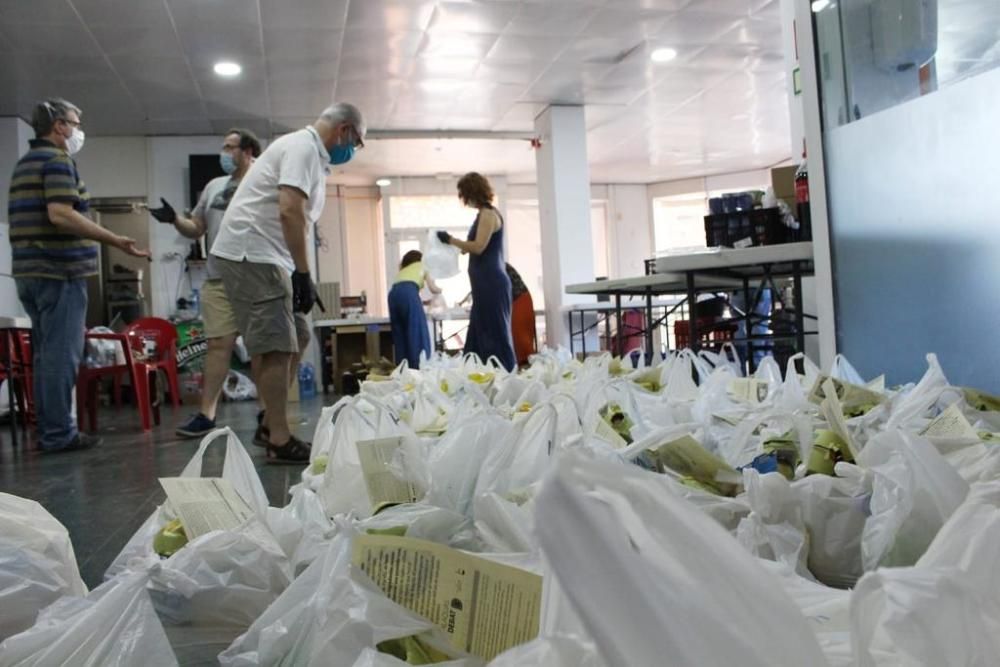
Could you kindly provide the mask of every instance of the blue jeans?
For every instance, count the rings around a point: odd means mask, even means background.
[[[75,438],[78,432],[72,416],[72,395],[85,345],[84,335],[87,306],[87,279],[61,280],[42,278],[17,278],[16,283],[19,297],[32,323],[31,341],[33,354],[34,398],[38,435],[41,448],[48,450],[64,448]]]

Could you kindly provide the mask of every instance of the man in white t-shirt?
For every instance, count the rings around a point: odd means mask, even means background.
[[[296,319],[303,320],[316,303],[316,291],[308,267],[308,229],[318,221],[325,202],[325,182],[328,164],[342,164],[350,160],[356,147],[362,147],[366,129],[362,115],[355,106],[340,102],[326,109],[313,125],[276,139],[253,164],[239,186],[223,218],[220,231],[211,249],[247,347],[254,361],[254,374],[265,413],[256,438],[265,438],[269,462],[308,462],[311,446],[292,435],[287,422],[286,407],[291,360],[301,351],[296,332]]]
[[[178,436],[191,438],[203,436],[215,429],[216,410],[223,385],[228,375],[232,355],[239,332],[234,313],[224,288],[217,266],[219,259],[209,254],[206,266],[206,278],[200,289],[201,312],[207,344],[204,367],[204,381],[199,412],[175,429]],[[150,214],[161,222],[173,224],[180,234],[191,239],[206,237],[206,248],[211,248],[218,233],[226,210],[240,182],[254,161],[261,153],[261,144],[255,134],[248,129],[234,128],[225,134],[220,155],[220,167],[227,174],[213,179],[207,183],[189,216],[178,214],[168,202],[161,198],[162,207],[150,210]],[[304,333],[307,340],[309,333],[307,329]]]

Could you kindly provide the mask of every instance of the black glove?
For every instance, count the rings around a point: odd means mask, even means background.
[[[437,237],[439,241],[447,245],[450,244],[452,237],[448,232],[444,231],[437,231]]]
[[[293,291],[293,312],[308,314],[312,310],[318,299],[316,288],[309,272],[301,272],[295,271],[291,275]]]
[[[162,207],[154,209],[149,209],[149,214],[162,223],[174,223],[177,218],[176,212],[172,207],[165,199],[161,197]]]

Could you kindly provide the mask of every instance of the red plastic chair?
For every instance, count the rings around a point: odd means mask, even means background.
[[[152,390],[157,370],[163,370],[167,377],[170,394],[175,408],[180,405],[179,381],[176,362],[177,331],[170,322],[159,318],[143,318],[134,322],[121,334],[88,333],[87,338],[93,340],[117,340],[122,346],[125,364],[94,368],[81,367],[77,384],[78,420],[82,430],[84,415],[89,416],[91,431],[97,430],[97,402],[94,384],[102,377],[113,377],[115,384],[115,399],[117,405],[120,400],[120,378],[126,375],[130,377],[142,424],[143,430],[150,430],[153,423],[160,424],[159,406],[152,404]],[[155,341],[156,353],[148,359],[145,354],[145,342],[148,338]]]
[[[7,377],[12,383],[18,411],[22,418],[22,425],[35,424],[33,373],[33,353],[31,343],[31,329],[11,328],[3,330],[3,341],[5,368]]]

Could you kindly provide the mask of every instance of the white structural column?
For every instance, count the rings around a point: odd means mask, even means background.
[[[543,267],[543,283],[546,307],[546,337],[548,346],[569,345],[568,320],[563,310],[566,305],[592,301],[594,297],[566,294],[564,287],[569,284],[593,281],[595,277],[590,211],[590,181],[586,145],[586,129],[583,106],[550,106],[535,119],[535,128],[542,145],[536,152],[536,159]],[[588,351],[592,343],[588,339]]]
[[[827,208],[826,185],[819,97],[819,79],[814,56],[814,36],[812,22],[811,3],[803,0],[781,0],[781,16],[790,108],[791,146],[794,159],[799,160],[804,147],[808,153],[809,183],[811,222],[814,251],[815,279],[804,283],[804,292],[809,292],[810,283],[814,283],[815,304],[810,304],[810,295],[804,294],[805,311],[815,313],[818,318],[818,361],[825,369],[832,363],[837,351],[833,269]],[[796,93],[794,74],[798,70],[800,93]]]

